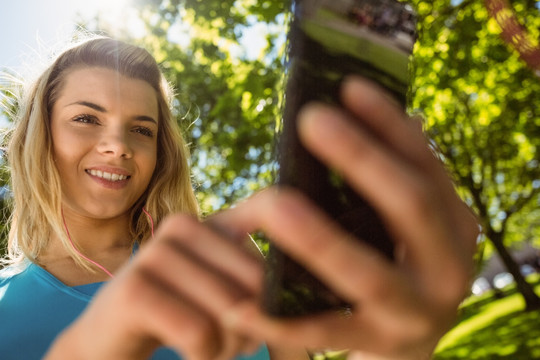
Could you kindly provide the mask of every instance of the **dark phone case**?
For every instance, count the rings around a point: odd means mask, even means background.
[[[393,257],[393,244],[380,219],[370,205],[345,183],[339,176],[316,159],[303,147],[298,138],[296,123],[297,114],[304,105],[315,100],[339,105],[339,88],[345,76],[355,74],[371,79],[382,85],[404,106],[408,87],[408,60],[414,41],[414,30],[405,36],[396,24],[386,24],[379,19],[378,24],[359,23],[361,7],[370,7],[374,15],[382,16],[384,11],[398,13],[405,19],[413,9],[394,0],[349,0],[294,0],[293,5],[293,18],[289,33],[289,56],[288,75],[281,132],[278,136],[278,184],[299,189],[328,213],[345,229],[357,238],[375,247],[389,258]],[[263,307],[273,316],[297,316],[335,309],[348,310],[349,305],[301,266],[271,244],[267,261],[268,267]]]

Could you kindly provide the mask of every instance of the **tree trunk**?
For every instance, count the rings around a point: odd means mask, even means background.
[[[524,298],[526,305],[526,310],[528,311],[540,309],[540,298],[534,291],[533,287],[525,279],[520,270],[519,264],[515,261],[510,253],[503,244],[503,235],[499,232],[489,231],[488,237],[491,241],[509,273],[513,276],[518,290]]]

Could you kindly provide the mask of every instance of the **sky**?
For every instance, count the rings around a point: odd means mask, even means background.
[[[106,22],[120,27],[129,29],[135,37],[144,35],[137,21],[136,11],[130,6],[131,0],[0,0],[0,68],[10,68],[24,73],[25,65],[31,66],[37,54],[43,56],[50,54],[52,49],[65,42],[74,31],[78,20],[82,18],[91,19],[97,14]],[[248,57],[254,58],[260,55],[264,44],[261,40],[269,29],[262,24],[256,24],[242,37],[242,48]],[[181,44],[186,36],[186,30],[181,27],[173,27],[169,34],[169,40]]]
[[[130,5],[132,0],[0,0],[0,72],[6,69],[21,76],[32,75],[35,65],[42,66],[46,57],[63,46],[75,31],[77,22],[83,19],[91,19],[98,15],[105,22],[128,30],[136,37],[144,35],[137,17],[136,12]],[[245,54],[252,58],[259,56],[265,42],[261,41],[268,29],[261,24],[257,24],[245,34],[242,41]],[[169,32],[169,40],[181,44],[188,33],[181,26]],[[5,117],[0,116],[0,128],[6,127],[7,123]]]
[[[106,19],[125,19],[130,0],[0,0],[0,71],[7,69],[12,72],[24,75],[32,72],[33,65],[43,65],[41,59],[46,59],[53,49],[57,49],[68,40],[75,30],[77,21],[82,18],[91,19],[98,14]],[[0,129],[10,125],[5,117],[0,116]]]
[[[129,0],[0,0],[0,67],[17,68],[25,61],[34,57],[37,51],[42,55],[47,55],[47,48],[66,40],[73,32],[78,18],[82,15],[87,18],[91,18],[99,12],[116,16],[129,5]]]

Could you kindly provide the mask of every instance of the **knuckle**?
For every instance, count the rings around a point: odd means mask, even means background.
[[[461,220],[460,224],[462,229],[463,238],[465,242],[469,241],[475,245],[476,245],[476,241],[482,232],[480,223],[479,219],[473,212],[466,204],[462,202],[459,211],[459,215],[461,216]]]
[[[403,205],[406,210],[406,214],[417,219],[428,219],[434,217],[434,205],[438,197],[433,185],[425,181],[418,179],[403,193]]]
[[[135,313],[143,314],[147,312],[147,309],[151,308],[159,301],[159,297],[156,293],[149,274],[145,270],[138,267],[136,267],[126,274],[121,281],[105,289],[106,290],[110,290],[112,297],[109,302],[119,304],[122,309],[130,308],[133,311],[123,311],[118,313],[128,314]]]
[[[194,354],[200,354],[200,357],[205,359],[214,357],[220,347],[220,338],[215,327],[210,320],[200,317],[198,320],[193,322],[190,327],[190,331],[186,331],[183,339],[184,343],[183,346],[186,350],[186,352]]]
[[[169,216],[163,220],[160,226],[157,238],[176,238],[181,239],[187,237],[195,232],[199,224],[197,220],[191,216],[186,214],[175,214]]]
[[[407,328],[409,332],[410,336],[411,336],[417,339],[421,339],[426,337],[426,335],[435,334],[437,331],[438,326],[434,316],[420,315],[414,318],[414,320],[410,321]]]
[[[159,241],[154,242],[150,243],[144,248],[143,248],[133,264],[138,275],[144,278],[145,274],[147,276],[155,270],[157,264],[162,263],[162,259],[169,254],[168,243],[168,237],[161,237]]]
[[[276,196],[270,196],[269,200],[271,208],[280,211],[281,209],[288,208],[294,205],[298,205],[302,206],[306,205],[307,201],[308,201],[303,194],[298,191],[291,188],[285,187],[281,187],[274,195]]]
[[[387,353],[392,354],[399,354],[408,353],[415,348],[422,342],[431,337],[435,337],[440,331],[435,320],[435,317],[424,314],[418,314],[417,316],[408,318],[406,323],[401,323],[397,326],[393,328],[387,328],[382,338],[384,342],[384,347]]]
[[[357,286],[358,289],[362,289],[363,296],[369,298],[373,301],[377,301],[379,299],[387,299],[388,297],[393,295],[393,291],[391,287],[387,283],[383,281],[376,281],[376,277],[375,279],[366,281],[365,277],[363,282]]]
[[[192,240],[201,236],[201,230],[204,225],[195,218],[186,214],[177,214],[167,217],[161,224],[155,237],[155,241],[149,242],[147,247],[152,249],[153,255],[147,256],[149,257],[162,256],[172,249],[188,248],[194,241]],[[160,259],[153,259],[154,262]]]
[[[410,333],[409,331],[405,331],[401,329],[390,329],[386,328],[385,330],[384,336],[378,336],[380,342],[379,347],[383,348],[386,354],[398,354],[404,351],[404,347],[410,339],[407,339]]]
[[[455,265],[449,272],[448,270],[445,281],[445,285],[440,294],[443,301],[447,303],[451,306],[458,304],[466,297],[469,291],[471,279],[471,276],[467,270],[462,266]]]

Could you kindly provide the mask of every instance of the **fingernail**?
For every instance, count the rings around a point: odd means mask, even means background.
[[[356,95],[361,93],[364,99],[368,101],[376,101],[382,98],[386,100],[396,107],[402,108],[402,106],[397,98],[386,89],[379,84],[369,79],[363,78],[359,76],[353,76],[348,77],[344,80],[342,89],[344,94],[354,94]]]
[[[299,115],[299,126],[300,134],[304,135],[327,138],[329,136],[341,136],[343,131],[347,131],[343,119],[338,110],[321,104],[311,104],[302,109]]]

